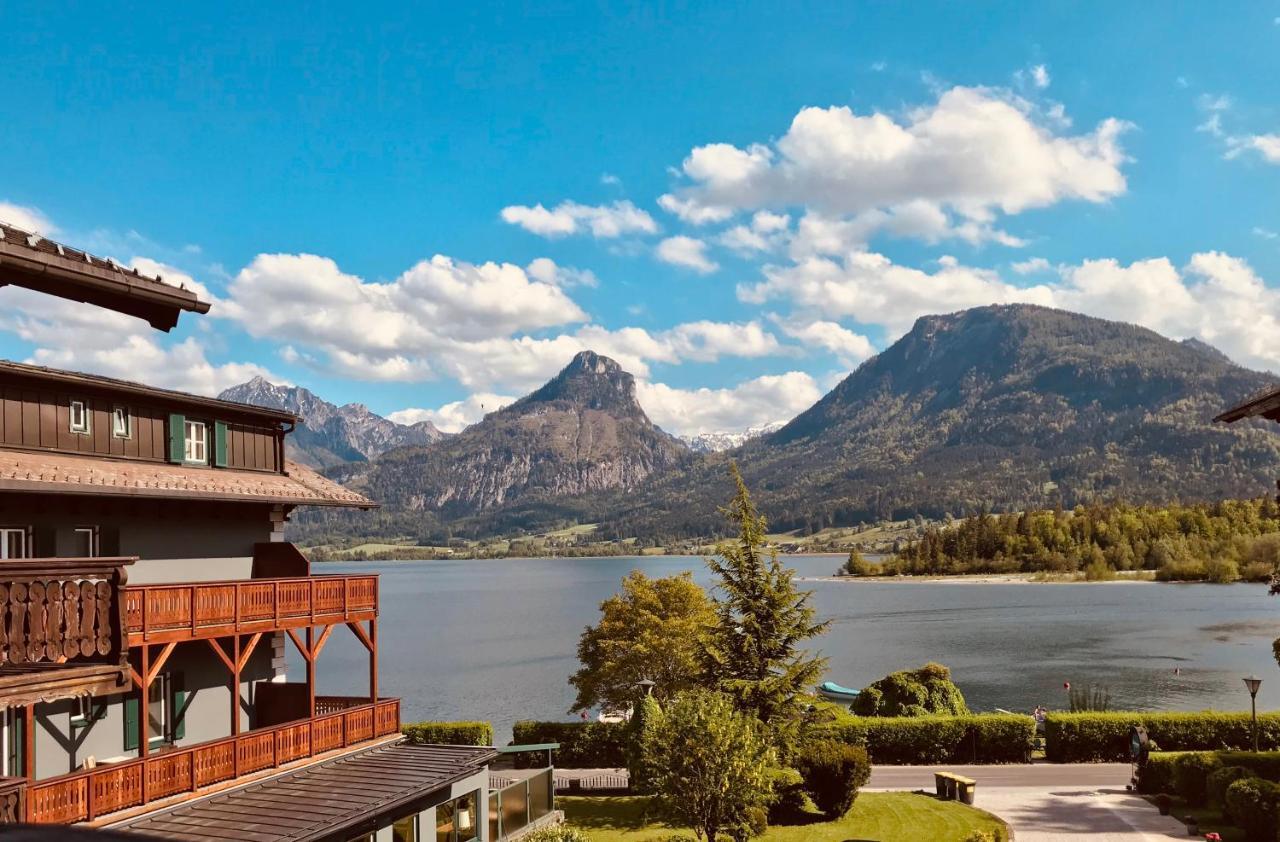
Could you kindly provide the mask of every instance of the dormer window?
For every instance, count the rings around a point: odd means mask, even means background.
[[[114,406],[112,414],[112,420],[113,436],[117,438],[131,438],[132,432],[131,416],[127,407],[121,406]]]
[[[78,434],[90,434],[90,414],[86,402],[82,400],[71,400],[69,412],[69,426],[70,432]]]
[[[207,464],[207,428],[205,423],[196,421],[185,421],[184,452],[184,462]]]

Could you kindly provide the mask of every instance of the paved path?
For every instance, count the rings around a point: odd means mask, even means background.
[[[977,779],[975,805],[999,816],[1012,826],[1017,842],[1146,842],[1187,837],[1185,826],[1175,818],[1161,816],[1151,804],[1124,789],[1131,771],[1127,764],[1035,764],[1010,766],[874,767],[867,789],[933,791],[935,767]]]

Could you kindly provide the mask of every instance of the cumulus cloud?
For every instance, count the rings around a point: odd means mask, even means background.
[[[723,232],[717,240],[720,244],[742,255],[750,255],[754,253],[772,251],[782,243],[788,233],[790,224],[790,216],[785,214],[776,214],[766,210],[760,210],[753,215],[749,225],[737,225]]]
[[[1050,270],[1051,266],[1047,259],[1040,257],[1035,257],[1022,261],[1011,263],[1012,270],[1019,275],[1026,275]]]
[[[0,201],[0,222],[6,223],[26,232],[51,236],[59,231],[48,217],[37,208],[4,201]]]
[[[502,208],[501,217],[507,223],[517,225],[534,234],[551,238],[589,232],[596,238],[616,238],[626,234],[652,234],[658,231],[657,225],[650,214],[628,201],[622,200],[606,205],[592,206],[565,200],[550,210],[540,203],[534,206],[513,205]]]
[[[740,431],[749,427],[789,420],[809,407],[822,396],[822,390],[811,375],[797,370],[783,374],[762,376],[728,388],[679,389],[661,383],[637,382],[637,398],[651,419],[665,430],[680,435],[693,435],[710,432]]]
[[[579,286],[590,287],[595,287],[599,286],[599,280],[591,270],[587,270],[558,265],[551,259],[543,257],[534,259],[525,269],[530,278],[543,283],[564,288],[570,288]]]
[[[1042,89],[1049,87],[1051,80],[1050,74],[1045,65],[1041,64],[1033,67],[1030,72],[1032,81],[1037,88]]]
[[[1280,134],[1255,134],[1229,138],[1228,143],[1228,150],[1226,154],[1227,158],[1234,158],[1247,153],[1256,153],[1265,162],[1271,164],[1280,164]]]
[[[1124,156],[1119,141],[1128,124],[1115,118],[1102,121],[1092,132],[1067,136],[1059,131],[1070,122],[1060,107],[1046,111],[1006,90],[957,87],[941,93],[936,103],[911,110],[899,119],[879,112],[859,116],[848,107],[805,108],[796,115],[786,133],[774,143],[739,146],[716,142],[694,148],[680,167],[687,184],[660,199],[661,205],[689,222],[721,221],[739,210],[805,208],[815,220],[852,226],[850,236],[863,242],[873,232],[884,229],[896,234],[934,240],[953,236],[977,243],[989,241],[1018,246],[1022,241],[993,226],[996,214],[1013,214],[1070,200],[1102,202],[1125,192]]]
[[[875,354],[876,350],[869,338],[846,328],[836,322],[818,319],[813,321],[793,320],[778,320],[785,335],[798,340],[807,346],[820,348],[834,355],[847,367],[851,368]]]
[[[407,425],[428,421],[443,432],[456,433],[481,420],[487,414],[502,408],[514,402],[516,397],[484,392],[473,394],[464,399],[447,403],[435,409],[409,408],[389,413],[387,417],[394,422]]]
[[[683,235],[679,235],[661,240],[655,251],[657,257],[663,262],[690,269],[701,274],[707,274],[717,270],[720,266],[708,257],[706,252],[707,244],[701,240]]]

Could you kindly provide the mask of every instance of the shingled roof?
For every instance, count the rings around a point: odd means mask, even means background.
[[[175,326],[181,312],[207,313],[211,304],[200,300],[194,291],[167,283],[161,278],[141,274],[135,269],[127,269],[111,261],[0,222],[0,286],[13,285],[72,300],[85,302],[146,320],[157,329],[167,331]]]
[[[0,491],[19,491],[89,495],[119,495],[156,499],[204,499],[363,508],[376,508],[377,504],[299,464],[286,460],[286,474],[179,465],[45,452],[0,450]]]

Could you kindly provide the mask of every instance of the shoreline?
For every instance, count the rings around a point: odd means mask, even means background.
[[[1171,584],[1204,584],[1200,583],[1159,582],[1153,578],[1122,576],[1109,580],[1097,581],[1069,578],[1038,578],[1036,573],[1007,573],[1001,574],[908,575],[890,576],[822,576],[796,577],[797,581],[832,583],[882,583],[913,583],[917,584],[940,583],[958,585],[1001,584],[1044,585],[1078,584],[1097,585]]]

